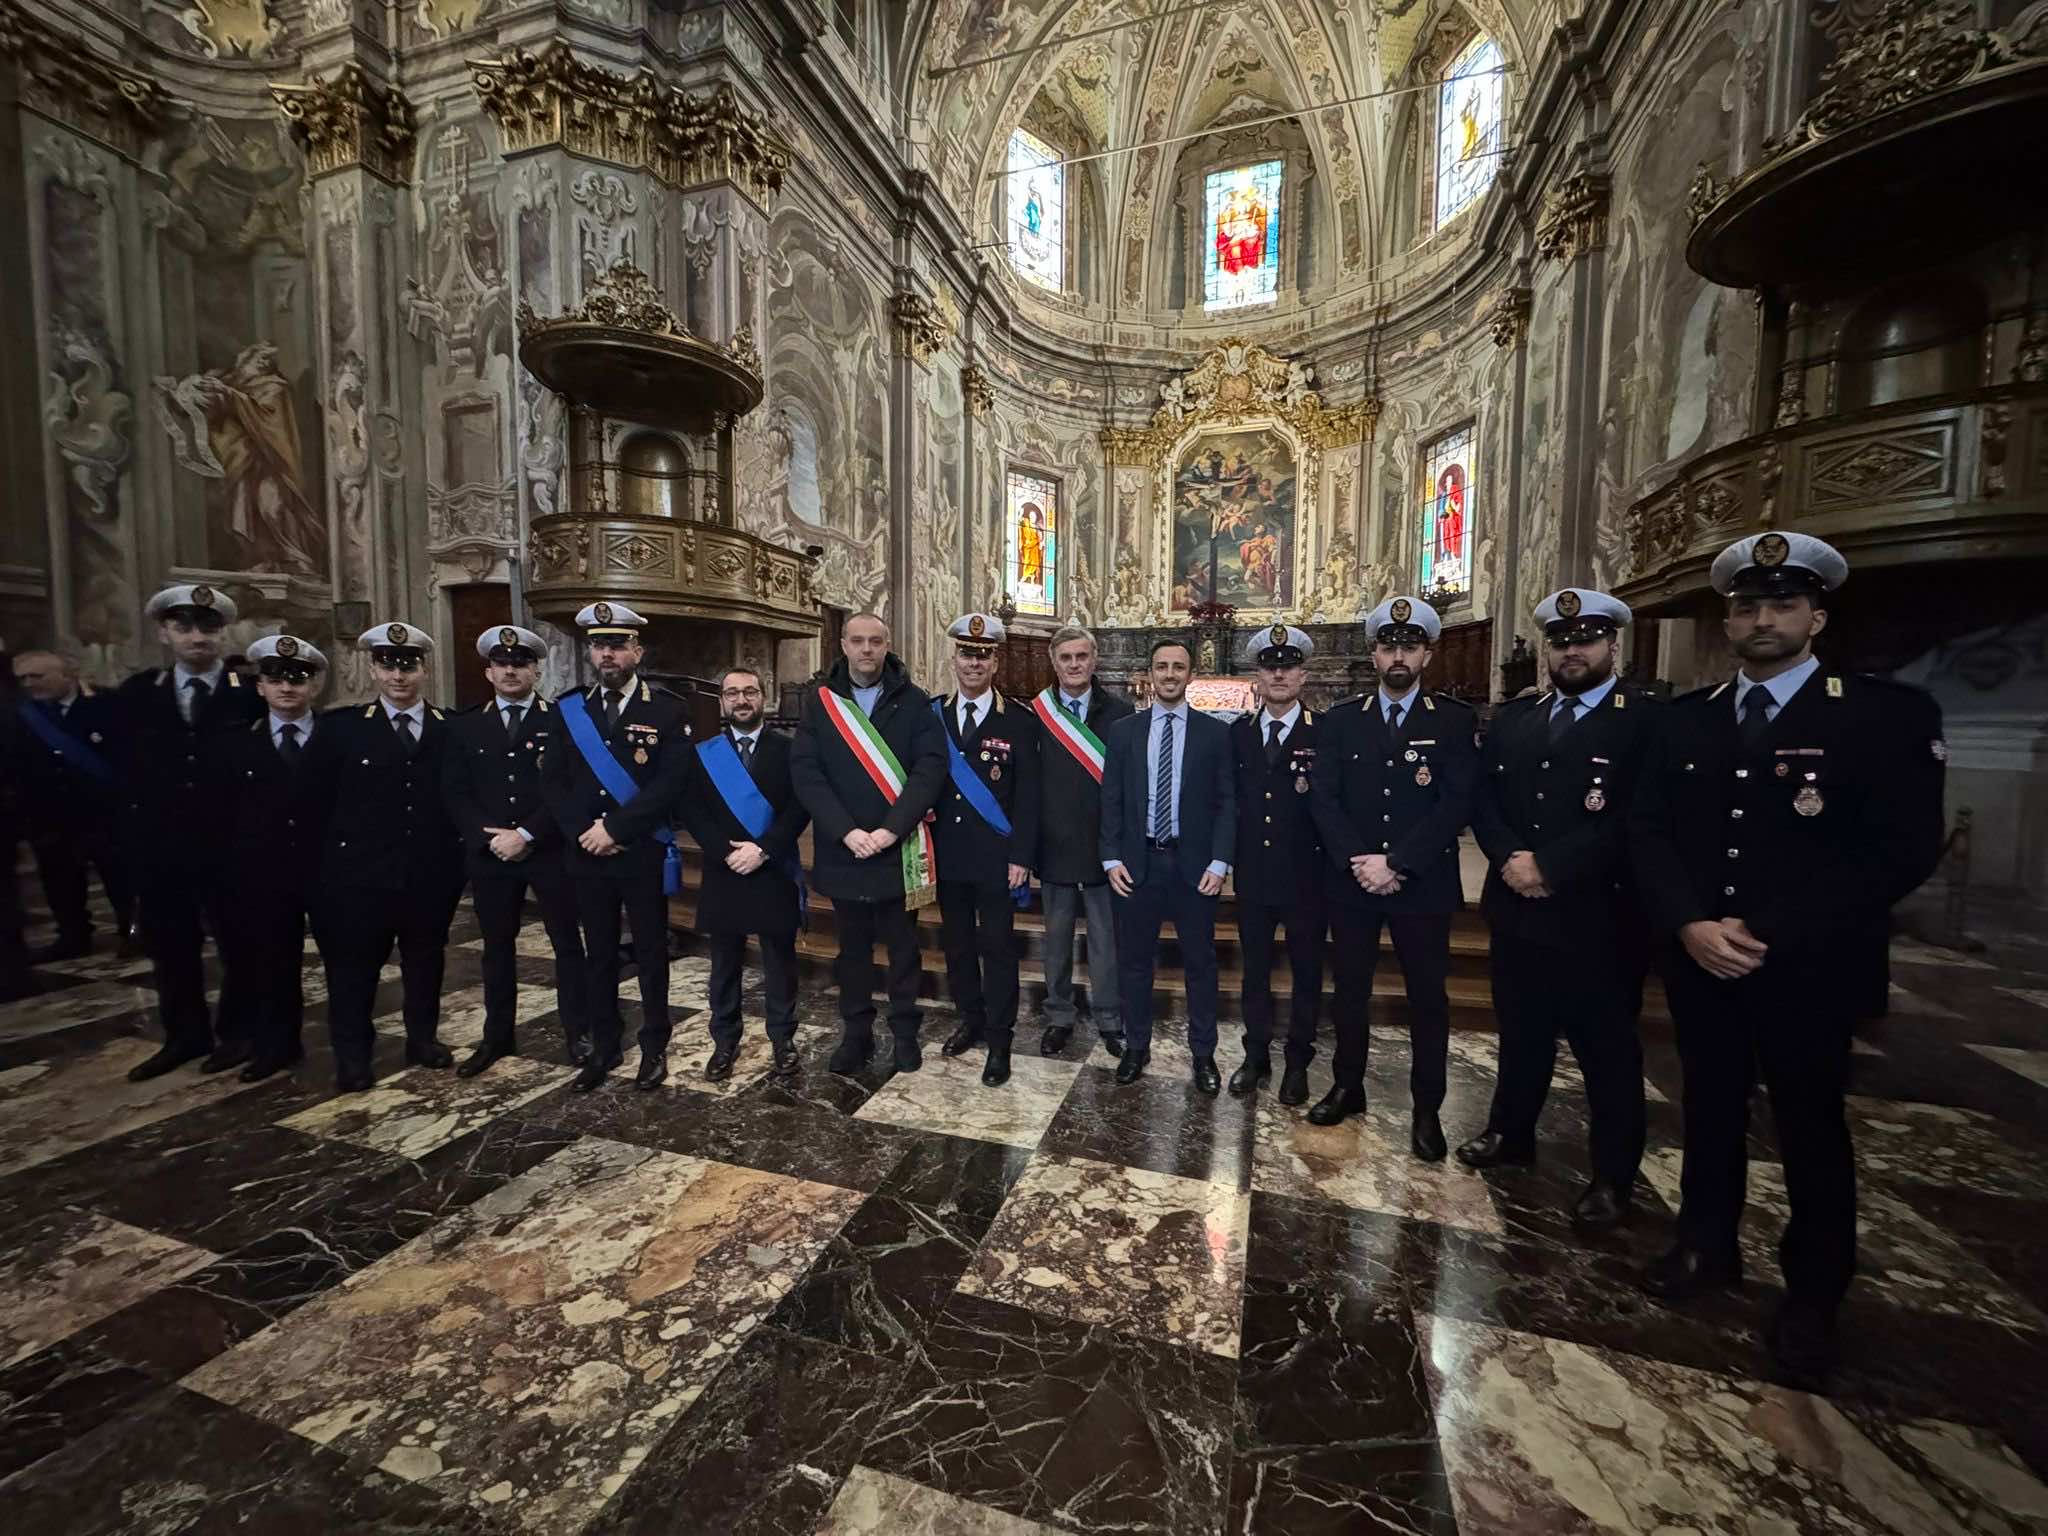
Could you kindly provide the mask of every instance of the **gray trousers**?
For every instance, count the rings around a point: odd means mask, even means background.
[[[1044,883],[1041,887],[1045,910],[1045,970],[1047,990],[1043,1011],[1047,1027],[1074,1028],[1077,1013],[1072,976],[1076,922],[1085,905],[1088,933],[1089,1009],[1100,1035],[1121,1033],[1117,972],[1117,953],[1111,891],[1106,883],[1084,886]]]

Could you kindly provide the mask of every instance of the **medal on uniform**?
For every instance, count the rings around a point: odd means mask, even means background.
[[[1430,768],[1426,762],[1418,766],[1415,773],[1414,780],[1417,786],[1428,786],[1432,781],[1432,776]]]
[[[1584,807],[1589,812],[1598,812],[1604,809],[1607,802],[1603,788],[1597,783],[1588,790],[1584,800]]]
[[[999,781],[1002,775],[1002,769],[1000,763],[994,763],[990,765],[988,777],[992,781]],[[984,757],[988,756],[985,752]]]
[[[649,762],[649,755],[647,751],[644,747],[635,748],[634,757],[636,764],[645,765]]]
[[[1790,770],[1788,764],[1782,761],[1776,764],[1775,770],[1777,777],[1788,777]]]
[[[1416,762],[1419,758],[1419,752],[1413,748],[1409,748],[1404,753],[1404,759],[1409,762]]]
[[[1309,778],[1305,775],[1298,775],[1295,782],[1295,790],[1297,794],[1306,794],[1310,789]]]
[[[1820,791],[1812,784],[1801,786],[1794,798],[1793,807],[1796,813],[1805,817],[1819,816],[1824,808],[1824,801]]]

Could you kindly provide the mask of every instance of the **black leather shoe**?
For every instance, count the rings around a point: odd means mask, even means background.
[[[1710,1290],[1739,1287],[1741,1280],[1740,1260],[1712,1258],[1700,1251],[1680,1244],[1646,1266],[1641,1278],[1642,1288],[1651,1295],[1666,1301],[1684,1301]]]
[[[1362,1113],[1366,1107],[1366,1096],[1363,1089],[1349,1089],[1334,1087],[1308,1111],[1307,1118],[1311,1123],[1321,1126],[1335,1126],[1353,1114]]]
[[[704,1068],[704,1077],[710,1081],[722,1081],[731,1077],[739,1047],[737,1043],[719,1043],[715,1047]]]
[[[408,1045],[405,1055],[406,1063],[432,1069],[445,1069],[453,1065],[454,1059],[451,1052],[437,1040],[429,1040],[417,1046]]]
[[[154,1079],[207,1054],[204,1049],[180,1045],[166,1045],[130,1070],[127,1076],[128,1081],[137,1083]]]
[[[456,1068],[456,1077],[465,1079],[477,1076],[499,1059],[517,1053],[509,1046],[487,1042],[474,1049]]]
[[[911,1073],[922,1069],[922,1056],[918,1038],[914,1035],[897,1034],[892,1036],[893,1057],[895,1070],[900,1073]]]
[[[1115,1078],[1118,1084],[1127,1085],[1136,1081],[1143,1073],[1149,1061],[1149,1051],[1128,1049],[1121,1052]]]
[[[568,1034],[566,1044],[566,1054],[570,1063],[580,1067],[588,1064],[593,1057],[593,1046],[590,1037],[586,1033],[577,1032]]]
[[[1042,1035],[1039,1045],[1039,1051],[1042,1056],[1051,1057],[1058,1056],[1063,1052],[1070,1040],[1073,1032],[1071,1027],[1059,1026],[1048,1026]]]
[[[872,1035],[843,1035],[828,1061],[828,1069],[833,1075],[857,1075],[874,1056],[876,1047]]]
[[[1258,1087],[1271,1079],[1271,1067],[1269,1058],[1265,1056],[1247,1056],[1239,1068],[1233,1072],[1228,1085],[1230,1094],[1234,1097],[1241,1097],[1256,1091]]]
[[[205,1074],[212,1075],[238,1067],[247,1062],[253,1054],[251,1046],[245,1042],[220,1042],[201,1064],[200,1071]]]
[[[641,1091],[652,1091],[660,1087],[667,1079],[669,1068],[666,1049],[650,1054],[643,1052],[635,1078],[635,1088]]]
[[[1217,1094],[1221,1085],[1220,1074],[1212,1056],[1199,1056],[1194,1058],[1192,1080],[1198,1092],[1212,1097]]]
[[[1789,1299],[1780,1307],[1767,1332],[1767,1339],[1783,1383],[1810,1394],[1823,1392],[1838,1363],[1834,1313],[1812,1303]]]
[[[1122,1058],[1125,1052],[1125,1037],[1120,1033],[1111,1033],[1100,1036],[1100,1043],[1105,1052],[1113,1058]]]
[[[799,1054],[794,1041],[775,1041],[773,1045],[773,1059],[769,1075],[776,1077],[790,1077],[799,1074],[801,1063]]]
[[[1437,1112],[1433,1110],[1415,1110],[1411,1122],[1411,1151],[1417,1158],[1429,1162],[1440,1162],[1446,1157],[1448,1148]]]
[[[1011,1074],[1011,1047],[991,1045],[988,1049],[981,1081],[985,1087],[1000,1087],[1008,1081]]]
[[[962,1024],[953,1031],[942,1044],[942,1054],[947,1057],[956,1057],[983,1043],[981,1034],[966,1024]]]
[[[368,1092],[374,1085],[374,1076],[369,1066],[343,1066],[337,1065],[337,1092],[345,1094]]]
[[[1588,1186],[1574,1205],[1571,1216],[1574,1226],[1582,1231],[1593,1232],[1611,1230],[1624,1224],[1629,1218],[1632,1208],[1631,1191],[1605,1180],[1595,1179]]]
[[[1482,1169],[1500,1166],[1531,1166],[1535,1161],[1535,1144],[1511,1141],[1501,1133],[1488,1130],[1460,1145],[1456,1150],[1456,1158],[1468,1167]]]
[[[593,1055],[583,1066],[571,1085],[571,1090],[578,1093],[589,1093],[603,1084],[614,1064]]]
[[[237,1074],[240,1081],[251,1084],[260,1082],[303,1061],[303,1050],[282,1056],[257,1055]]]
[[[1308,1075],[1306,1067],[1289,1064],[1284,1069],[1278,1099],[1282,1105],[1297,1106],[1306,1102],[1308,1094]]]

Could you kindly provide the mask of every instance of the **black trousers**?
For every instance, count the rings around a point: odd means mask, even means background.
[[[1014,943],[1015,907],[1005,875],[978,881],[938,881],[938,892],[949,989],[965,1025],[988,1044],[1007,1048],[1012,1040],[1019,1004],[1019,969]]]
[[[1382,923],[1389,932],[1402,967],[1410,1013],[1411,1064],[1410,1077],[1411,1103],[1416,1110],[1439,1110],[1445,1096],[1449,1030],[1447,986],[1451,915],[1388,913],[1335,906],[1331,910],[1335,976],[1334,1019],[1336,1043],[1333,1062],[1337,1087],[1362,1089],[1368,1056],[1370,1007]]]
[[[485,1007],[484,1044],[511,1050],[516,1043],[517,945],[526,894],[530,888],[540,906],[543,925],[554,952],[554,972],[559,1011],[565,1033],[571,1041],[587,1036],[590,1028],[587,995],[589,971],[579,926],[576,897],[559,857],[530,855],[525,861],[503,865],[501,870],[471,874],[472,903],[483,938],[482,972]]]
[[[206,999],[203,951],[208,930],[217,935],[224,929],[224,881],[221,872],[196,859],[183,867],[157,862],[138,871],[138,908],[158,998],[158,1006],[167,1045],[193,1050],[210,1050],[214,1037],[212,1015]]]
[[[571,865],[571,882],[583,935],[587,968],[586,998],[595,1060],[615,1065],[623,1056],[624,1022],[619,1000],[621,913],[629,926],[642,1015],[637,1041],[644,1056],[666,1050],[671,1037],[669,998],[668,903],[662,889],[662,860],[637,858],[630,865],[623,862],[632,855],[618,855],[619,868],[606,868],[605,861],[583,860]]]
[[[327,977],[329,1034],[338,1066],[368,1072],[375,1047],[373,1017],[379,972],[397,946],[402,974],[403,1020],[409,1050],[436,1040],[449,929],[462,885],[438,879],[411,883],[401,891],[329,887],[316,898],[314,929]]]
[[[1183,875],[1178,847],[1150,849],[1147,870],[1129,897],[1115,897],[1120,1004],[1128,1050],[1149,1051],[1153,1024],[1153,982],[1160,935],[1165,921],[1172,920],[1180,947],[1187,990],[1190,1051],[1197,1057],[1213,1056],[1217,1042],[1218,972],[1214,938],[1217,897],[1205,896]]]
[[[834,899],[833,908],[838,926],[839,948],[835,963],[841,1020],[848,1037],[871,1037],[876,1013],[874,998],[876,975],[873,953],[878,936],[887,945],[887,989],[890,1030],[896,1035],[915,1039],[923,1018],[918,1002],[922,968],[919,951],[916,913],[906,909],[900,898],[874,902]]]
[[[117,931],[125,931],[134,918],[135,897],[130,869],[120,844],[112,814],[87,825],[61,824],[33,843],[40,880],[55,922],[59,942],[84,941],[91,935],[93,923],[88,904],[88,868],[97,872],[115,916]]]
[[[226,909],[218,941],[223,964],[220,1032],[223,1039],[247,1041],[256,1059],[273,1062],[292,1061],[302,1055],[305,902],[299,893],[236,887]]]
[[[1306,1067],[1313,1059],[1322,984],[1324,939],[1328,924],[1327,908],[1318,901],[1284,906],[1239,900],[1238,920],[1244,967],[1242,1006],[1245,1023],[1244,1046],[1248,1057],[1269,1054],[1274,1017],[1271,983],[1276,928],[1284,926],[1293,984],[1284,1057],[1289,1065]]]
[[[1752,1084],[1760,1076],[1770,1098],[1791,1212],[1778,1251],[1789,1297],[1830,1308],[1838,1304],[1855,1272],[1856,1224],[1855,1170],[1844,1105],[1852,1029],[1862,998],[1844,967],[1832,971],[1815,959],[1773,954],[1756,973],[1734,982],[1708,976],[1680,952],[1664,965],[1683,1073],[1684,1149],[1680,1240],[1718,1258],[1737,1256],[1737,1230],[1746,1198],[1748,1109]]]
[[[711,1012],[710,1033],[717,1044],[738,1044],[743,1032],[741,1001],[747,934],[708,934],[711,959],[709,998]],[[796,968],[795,930],[758,935],[762,947],[767,1036],[773,1041],[791,1041],[795,1034]]]
[[[1558,1035],[1568,1039],[1585,1081],[1590,1118],[1590,1164],[1595,1176],[1628,1189],[1634,1182],[1644,1149],[1646,1127],[1642,1053],[1636,1025],[1642,984],[1629,956],[1597,933],[1572,952],[1494,932],[1490,941],[1492,997],[1499,1030],[1498,1075],[1486,1128],[1517,1144],[1531,1144],[1554,1073]]]
[[[0,849],[9,850],[9,856],[3,860],[5,868],[0,870],[0,996],[12,996],[24,993],[29,984],[26,948],[23,938],[24,917],[12,852],[18,848],[18,829],[10,823],[0,822]]]

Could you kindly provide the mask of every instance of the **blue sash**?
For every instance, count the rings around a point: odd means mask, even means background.
[[[19,712],[33,734],[67,763],[101,784],[112,784],[114,777],[111,765],[87,743],[64,729],[35,702],[24,700],[19,702]]]
[[[765,836],[775,813],[748,773],[728,735],[722,731],[697,745],[699,760],[727,806],[757,844]],[[793,849],[777,860],[777,867],[798,886],[800,921],[807,920],[807,896],[801,863]]]
[[[557,699],[557,707],[581,756],[602,787],[622,806],[634,799],[640,787],[614,757],[597,732],[582,694],[578,691]],[[663,865],[663,894],[673,897],[681,888],[680,855],[675,846],[672,827],[663,821],[652,829],[651,837],[666,848]]]
[[[1005,812],[989,788],[972,769],[950,730],[946,730],[949,771],[953,785],[976,813],[999,835],[1006,837],[1012,835],[1012,826]],[[1028,880],[1024,886],[1011,888],[1012,899],[1020,910],[1029,907],[1030,889]],[[945,700],[935,697],[931,702],[934,713],[940,716],[944,728]]]

